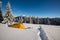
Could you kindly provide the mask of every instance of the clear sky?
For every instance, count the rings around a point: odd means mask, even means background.
[[[60,17],[60,0],[1,0],[2,2],[2,8],[4,15],[6,12],[6,6],[8,2],[9,1],[11,5],[12,11],[12,12],[15,16],[26,15],[34,16],[45,17]]]

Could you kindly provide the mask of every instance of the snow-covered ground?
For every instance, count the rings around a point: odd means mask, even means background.
[[[37,24],[30,24],[24,23],[24,24],[26,28],[26,30],[23,30],[21,29],[8,27],[7,24],[0,24],[0,40],[60,40],[60,26],[55,26],[49,25]]]
[[[25,27],[27,28],[29,29],[24,30],[15,28],[8,27],[7,24],[0,24],[0,40],[40,40],[40,38],[38,34],[37,35],[38,32],[37,27],[38,25],[26,24],[24,22]],[[30,28],[27,27],[32,27]],[[36,27],[36,28],[35,29],[35,27]]]
[[[60,26],[56,26],[50,25],[41,25],[42,28],[46,34],[46,35],[48,38],[48,40],[60,40]]]

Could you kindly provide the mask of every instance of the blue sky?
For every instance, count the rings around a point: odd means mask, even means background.
[[[12,12],[14,15],[14,16],[27,15],[33,16],[46,17],[60,17],[60,0],[1,0],[2,2],[2,8],[4,15],[6,12],[6,6],[8,2],[9,1],[11,5]]]

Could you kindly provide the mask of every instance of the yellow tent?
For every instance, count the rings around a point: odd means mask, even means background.
[[[23,23],[19,23],[17,24],[13,24],[12,27],[15,28],[25,29],[25,25],[24,27]]]

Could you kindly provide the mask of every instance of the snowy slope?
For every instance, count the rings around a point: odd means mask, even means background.
[[[27,27],[25,28],[30,27],[32,28],[24,30],[14,28],[8,27],[7,24],[0,24],[0,40],[40,40],[40,37],[37,35],[38,31],[37,29],[38,25],[26,24],[25,23],[23,24]],[[36,27],[36,28],[35,29],[35,27]]]
[[[37,24],[32,24],[22,23],[25,25],[26,29],[27,30],[20,30],[22,29],[8,27],[7,24],[0,24],[0,40],[60,40],[60,26],[49,25]]]
[[[46,34],[46,35],[48,38],[48,40],[60,40],[60,26],[48,25],[42,25],[41,24],[42,28]]]

